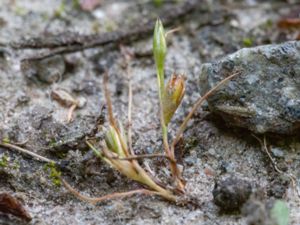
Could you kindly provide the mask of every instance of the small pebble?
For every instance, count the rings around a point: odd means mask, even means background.
[[[280,148],[274,147],[270,149],[272,150],[271,151],[274,157],[281,158],[285,157],[284,156],[284,153]]]
[[[218,206],[219,206],[222,211],[228,212],[232,211],[239,210],[248,199],[249,198],[251,193],[252,193],[252,187],[249,181],[245,180],[242,179],[237,177],[232,176],[224,179],[216,180],[215,185],[213,192],[214,203]]]
[[[39,81],[43,83],[50,84],[51,84],[60,80],[65,72],[66,67],[65,62],[63,57],[59,55],[58,55],[56,56],[55,56],[40,60],[26,60],[22,61],[21,66],[21,70],[23,74],[24,74],[28,81],[37,83],[35,82]]]

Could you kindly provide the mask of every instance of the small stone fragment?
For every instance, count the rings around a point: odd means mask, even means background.
[[[84,80],[80,81],[75,81],[73,85],[74,87],[71,89],[75,92],[82,92],[88,95],[93,95],[100,92],[99,84],[95,83],[97,82],[93,80]]]
[[[30,101],[30,97],[24,93],[22,93],[18,96],[17,100],[18,104],[25,104],[29,102]]]
[[[62,105],[66,107],[71,107],[72,105],[76,105],[78,104],[77,100],[70,95],[66,90],[60,89],[54,89],[56,90],[52,90],[51,95],[52,99],[56,100],[58,102]]]
[[[65,62],[63,57],[59,55],[40,60],[26,60],[22,61],[21,68],[22,71],[26,78],[30,81],[36,82],[38,81],[49,84],[56,82],[61,79],[65,71]]]
[[[280,148],[276,147],[273,147],[272,146],[271,151],[274,157],[279,158],[284,158],[284,153]]]
[[[87,99],[83,97],[78,97],[77,102],[77,106],[78,108],[82,108],[86,105],[87,101]]]
[[[245,218],[246,216],[246,223],[249,225],[274,225],[273,220],[272,222],[269,216],[269,211],[267,207],[266,208],[266,203],[256,199],[250,199],[250,200],[246,202],[242,208],[242,213]]]
[[[213,191],[214,203],[218,206],[219,206],[222,211],[228,212],[232,211],[239,210],[248,199],[250,196],[252,192],[252,187],[249,181],[244,180],[236,177],[231,176],[224,179],[217,180]]]
[[[52,120],[52,110],[46,107],[44,107],[40,105],[37,105],[30,109],[29,115],[31,124],[32,127],[36,129],[40,129],[44,121],[45,122],[47,120]],[[25,126],[27,126],[26,124]]]
[[[200,82],[201,93],[202,95],[208,91],[223,79],[239,70],[240,74],[217,91],[207,100],[211,111],[221,116],[229,126],[233,126],[246,128],[256,133],[264,133],[269,132],[283,134],[292,134],[297,132],[300,128],[300,41],[292,41],[276,45],[268,45],[251,48],[242,49],[216,62],[204,64],[201,69]]]

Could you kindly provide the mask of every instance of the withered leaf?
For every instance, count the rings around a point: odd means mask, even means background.
[[[299,29],[300,27],[300,18],[285,18],[278,21],[278,27],[285,29]]]
[[[7,193],[0,193],[0,212],[4,213],[5,214],[10,214],[20,218],[26,221],[31,221],[31,219],[32,219],[30,215],[18,200],[9,194]]]

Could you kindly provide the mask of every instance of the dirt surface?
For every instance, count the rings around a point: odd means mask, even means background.
[[[137,153],[150,153],[162,151],[162,144],[158,113],[157,87],[154,63],[151,54],[151,37],[124,46],[137,55],[130,62],[126,70],[124,57],[118,48],[97,48],[54,58],[53,63],[21,65],[21,59],[38,52],[31,50],[20,51],[6,47],[7,42],[18,41],[22,37],[28,37],[72,31],[83,34],[102,33],[120,29],[125,29],[137,22],[158,14],[161,9],[172,3],[164,4],[158,9],[149,1],[105,1],[97,8],[89,12],[84,12],[67,0],[63,7],[60,0],[37,1],[29,0],[16,1],[0,0],[0,137],[14,143],[22,143],[25,148],[62,163],[62,175],[74,187],[85,195],[97,197],[110,193],[136,189],[139,185],[125,178],[95,158],[84,144],[84,136],[93,134],[98,119],[100,130],[107,126],[102,86],[103,71],[108,70],[115,115],[126,124],[128,91],[127,86],[127,74],[131,74],[133,86],[133,133],[134,148]],[[213,191],[216,179],[233,175],[251,183],[253,191],[258,190],[265,195],[264,199],[282,198],[287,202],[290,209],[290,224],[300,224],[299,199],[287,174],[293,174],[296,178],[296,187],[299,188],[300,142],[296,137],[266,137],[271,147],[271,154],[284,174],[277,173],[257,140],[247,130],[237,130],[225,127],[222,121],[207,112],[207,107],[199,109],[184,135],[183,151],[184,177],[187,182],[187,194],[197,201],[198,207],[174,205],[159,198],[140,195],[121,200],[108,201],[95,206],[78,200],[63,187],[54,185],[44,163],[5,148],[0,148],[0,161],[9,160],[0,169],[0,192],[9,192],[22,201],[33,218],[29,224],[247,224],[247,218],[238,212],[223,214],[213,202]],[[169,135],[173,135],[183,118],[199,95],[198,81],[201,64],[233,52],[241,48],[269,43],[277,43],[295,38],[295,33],[282,31],[276,25],[279,18],[300,7],[291,1],[231,1],[203,1],[202,7],[179,22],[181,30],[169,36],[166,76],[170,76],[172,72],[184,73],[187,79],[187,90],[181,106],[172,122]],[[74,119],[70,124],[66,122],[68,109],[50,97],[52,90],[63,89],[77,99],[85,100],[86,104],[75,110]],[[157,160],[145,160],[160,178],[168,177],[170,173],[165,162]],[[20,220],[0,214],[0,224],[24,224]],[[101,131],[96,135],[102,138]]]

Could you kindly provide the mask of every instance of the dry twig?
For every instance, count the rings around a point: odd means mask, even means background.
[[[2,143],[4,142],[0,143],[0,146],[6,148],[15,150],[24,154],[29,155],[38,160],[48,163],[52,163],[56,164],[57,163],[53,160],[51,160],[45,157],[39,155],[31,151],[26,149],[13,144],[7,143]]]
[[[147,37],[153,30],[153,17],[143,24],[139,21],[130,29],[126,31],[120,30],[102,34],[86,35],[82,35],[75,33],[65,33],[53,36],[32,38],[19,41],[18,43],[10,43],[11,47],[17,49],[24,49],[28,48],[33,49],[43,49],[47,48],[50,50],[40,54],[36,54],[26,59],[27,60],[39,60],[59,54],[73,53],[74,52],[101,46],[106,46],[110,44],[126,43]],[[166,25],[174,24],[179,19],[181,19],[197,9],[202,5],[200,0],[188,0],[181,4],[177,4],[174,6],[165,8],[160,14],[159,16]]]

